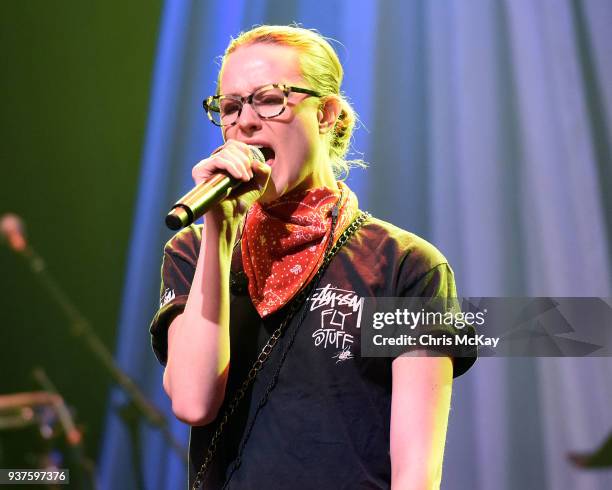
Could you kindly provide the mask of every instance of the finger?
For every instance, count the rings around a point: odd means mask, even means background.
[[[255,161],[252,167],[254,175],[254,178],[252,179],[238,190],[237,190],[236,195],[242,195],[248,202],[254,202],[264,193],[270,179],[271,171],[271,167],[263,163]]]
[[[253,165],[254,178],[253,179],[257,188],[263,191],[266,187],[270,178],[271,172],[271,167],[264,163],[256,161]]]
[[[219,164],[217,168],[225,171],[238,180],[242,180],[247,181],[251,179],[240,163],[236,161],[232,158],[228,156],[223,155],[219,155],[216,160],[217,160]]]
[[[266,164],[265,162],[261,162],[255,159],[254,159],[252,163],[252,168],[255,174],[258,175],[263,175],[268,176],[270,175],[272,170],[270,165]]]
[[[225,147],[228,148],[235,148],[239,150],[248,156],[250,154],[250,150],[249,145],[241,141],[233,139],[226,141]]]
[[[227,148],[229,149],[236,150],[245,155],[249,163],[249,167],[252,166],[252,163],[257,160],[253,152],[253,147],[243,142],[236,140],[229,140],[227,143]]]
[[[251,162],[249,156],[243,152],[239,148],[231,147],[226,150],[232,156],[234,161],[241,166],[247,178],[249,179],[253,177],[251,166]]]
[[[238,165],[243,172],[247,180],[250,180],[252,177],[251,165],[248,156],[243,153],[239,149],[233,148],[228,150],[232,156],[233,161]]]
[[[192,170],[192,176],[196,183],[206,180],[212,175],[221,171],[227,172],[231,176],[240,180],[248,180],[251,178],[248,172],[244,169],[244,165],[241,161],[247,158],[240,154],[236,149],[232,150],[225,148],[221,148],[214,152],[212,156],[199,162]]]
[[[212,168],[209,162],[208,158],[197,163],[192,169],[192,178],[196,184],[209,178],[212,172]]]
[[[216,172],[220,170],[224,170],[224,165],[220,159],[219,160],[220,154],[215,154],[215,155],[206,159],[202,160],[195,165],[192,169],[192,177],[195,179],[206,179]]]

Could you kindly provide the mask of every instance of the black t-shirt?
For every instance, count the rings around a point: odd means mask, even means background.
[[[307,312],[302,323],[298,325],[299,313],[292,320],[225,429],[203,488],[218,489],[230,477],[227,488],[240,490],[270,488],[313,489],[385,489],[390,487],[391,473],[389,447],[392,358],[366,358],[360,356],[359,321],[361,298],[386,296],[431,297],[457,297],[453,273],[444,256],[433,246],[419,237],[378,219],[370,218],[340,250],[332,260],[307,304]],[[242,281],[240,252],[236,248],[232,265],[230,325],[231,360],[225,400],[220,415],[246,377],[257,356],[286,313],[286,307],[262,321],[253,306]],[[180,232],[165,246],[162,270],[161,307],[151,324],[152,344],[159,361],[164,365],[167,357],[167,329],[172,319],[183,310],[190,289],[200,245],[202,227],[198,224]],[[190,485],[202,461],[220,416],[211,425],[191,428],[190,451]],[[461,375],[474,363],[476,357],[455,357],[453,361],[454,377]],[[237,465],[235,458],[242,444],[242,452]]]

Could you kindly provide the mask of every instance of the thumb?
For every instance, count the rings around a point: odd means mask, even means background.
[[[271,166],[263,162],[257,161],[256,160],[254,166],[253,164],[254,177],[259,177],[260,175],[263,179],[264,176],[266,180],[268,179],[271,173]]]

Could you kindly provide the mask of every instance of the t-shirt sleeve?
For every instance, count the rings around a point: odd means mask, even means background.
[[[150,325],[151,342],[154,353],[161,364],[165,365],[167,361],[167,338],[169,326],[174,318],[183,311],[188,297],[195,271],[201,234],[200,230],[193,226],[183,230],[176,235],[165,245],[161,270],[160,305]]]
[[[418,308],[427,311],[438,312],[443,314],[447,312],[456,313],[460,312],[453,270],[440,254],[436,251],[428,256],[420,256],[416,261],[409,256],[405,259],[398,283],[398,297],[418,298]],[[428,349],[448,355],[453,359],[453,377],[458,377],[467,371],[474,363],[477,357],[476,349],[469,346],[445,345],[441,341],[438,345],[431,347],[416,347],[412,349]],[[474,327],[468,324],[462,325],[460,331],[456,326],[442,322],[436,322],[432,324],[421,324],[416,327],[419,335],[425,334],[435,337],[445,337],[452,339],[457,332],[471,337],[475,335]]]

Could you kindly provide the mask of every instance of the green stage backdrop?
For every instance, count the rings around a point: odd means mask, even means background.
[[[0,213],[11,211],[20,214],[27,223],[30,240],[86,317],[90,319],[105,345],[113,352],[137,184],[161,7],[161,0],[109,1],[82,2],[75,0],[5,0],[0,3],[0,43],[2,54],[0,89],[2,96],[0,162]],[[85,442],[90,457],[97,458],[106,410],[109,377],[80,342],[69,334],[69,327],[52,302],[43,293],[25,264],[3,247],[0,251],[0,293],[1,319],[0,394],[39,389],[30,372],[34,366],[42,366],[77,413],[77,420],[86,427]],[[25,430],[17,432],[0,431],[0,452],[11,462],[32,447],[33,431]]]

